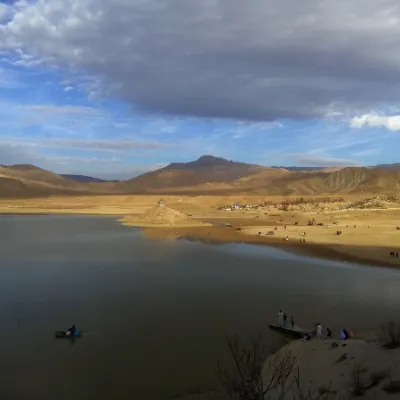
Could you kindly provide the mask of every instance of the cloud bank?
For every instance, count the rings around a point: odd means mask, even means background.
[[[365,114],[358,117],[352,118],[350,122],[350,126],[354,128],[361,128],[365,126],[374,127],[384,127],[391,131],[400,131],[400,115],[388,116],[373,114]]]
[[[199,1],[177,0],[40,0],[33,2],[20,0],[12,6],[0,7],[0,52],[7,52],[9,62],[28,66],[43,62],[52,67],[66,68],[75,73],[79,71],[93,79],[87,87],[95,95],[111,95],[131,104],[133,108],[148,112],[203,117],[271,121],[284,118],[303,119],[345,114],[351,117],[390,105],[399,107],[400,44],[397,39],[400,33],[400,8],[396,0],[290,0],[278,2],[271,0],[203,0]]]

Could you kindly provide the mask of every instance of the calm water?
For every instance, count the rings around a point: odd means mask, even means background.
[[[101,399],[162,399],[200,387],[216,387],[215,366],[217,359],[226,359],[224,333],[236,333],[245,340],[260,332],[269,343],[276,344],[280,337],[268,331],[267,324],[276,320],[277,311],[281,307],[295,317],[297,324],[308,328],[318,320],[332,328],[349,327],[356,331],[374,329],[383,321],[396,317],[400,295],[400,276],[397,271],[354,266],[299,257],[275,249],[238,245],[213,246],[181,241],[153,241],[143,236],[140,230],[121,226],[110,218],[82,217],[0,216],[0,398],[26,400]],[[67,340],[53,339],[53,331],[67,328],[73,323],[87,332],[86,336],[72,344]]]

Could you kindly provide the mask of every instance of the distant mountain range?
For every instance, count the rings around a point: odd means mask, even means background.
[[[308,167],[290,166],[271,166],[271,168],[274,168],[285,169],[289,171],[311,171],[309,172],[316,171],[335,170],[341,169],[341,167]]]
[[[343,193],[388,194],[400,194],[400,164],[380,165],[372,167],[346,167],[342,168],[302,167],[270,167],[231,161],[222,158],[206,155],[194,161],[186,163],[172,163],[165,167],[125,181],[108,181],[83,175],[58,174],[30,165],[22,165],[0,166],[0,197],[6,198],[27,197],[40,197],[52,195],[105,194],[178,194],[184,195],[215,194],[223,195],[231,194],[290,195],[322,195]]]
[[[63,178],[71,180],[78,182],[87,183],[94,182],[101,183],[108,182],[105,180],[101,179],[83,175],[67,174],[60,174]]]
[[[400,170],[400,163],[395,163],[393,164],[381,164],[374,166],[370,167],[373,168],[385,168],[395,170]]]

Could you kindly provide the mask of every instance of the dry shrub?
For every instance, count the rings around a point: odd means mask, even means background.
[[[381,339],[383,343],[384,347],[388,348],[389,349],[394,349],[400,347],[400,324],[396,322],[392,321],[390,321],[380,326],[382,327],[381,328]]]
[[[368,388],[367,379],[366,381],[365,373],[367,370],[363,365],[359,363],[355,363],[355,364],[351,372],[350,379],[350,389],[351,393],[355,396],[362,396]]]

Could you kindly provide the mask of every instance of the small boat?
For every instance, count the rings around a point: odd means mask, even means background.
[[[71,339],[78,338],[82,337],[82,331],[76,330],[74,334],[72,336],[69,331],[56,331],[55,334],[55,338],[64,338]]]
[[[303,338],[309,332],[303,329],[297,327],[293,328],[285,327],[275,324],[269,324],[269,328],[275,330],[276,330],[282,333],[297,337],[298,338]]]

